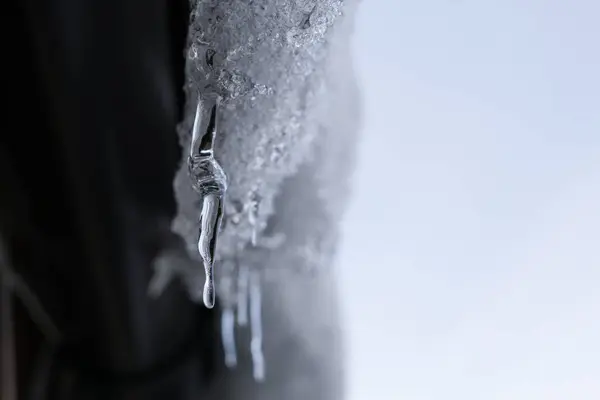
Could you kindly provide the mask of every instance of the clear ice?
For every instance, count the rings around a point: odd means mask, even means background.
[[[188,162],[189,174],[192,181],[192,187],[202,198],[202,207],[200,217],[200,228],[198,244],[198,251],[203,261],[206,277],[203,293],[203,302],[207,308],[213,308],[215,303],[214,266],[216,244],[223,215],[224,203],[224,197],[227,186],[227,180],[226,175],[214,156],[214,143],[217,132],[217,114],[219,99],[218,95],[213,92],[199,96],[192,132],[192,140]]]

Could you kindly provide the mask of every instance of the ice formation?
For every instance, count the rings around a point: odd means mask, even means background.
[[[224,206],[224,197],[227,186],[227,179],[223,170],[215,158],[213,149],[217,130],[216,120],[217,116],[218,96],[212,92],[201,94],[198,100],[192,133],[192,139],[188,163],[189,174],[193,189],[202,197],[202,206],[200,214],[200,230],[197,248],[203,262],[206,278],[203,291],[203,300],[206,307],[210,308],[214,307],[216,293],[214,285],[214,274],[213,270],[217,240],[222,219]]]
[[[288,0],[229,1],[199,0],[194,5],[191,17],[186,67],[187,75],[188,110],[180,128],[181,144],[188,149],[193,113],[191,107],[196,107],[198,93],[212,91],[222,98],[217,118],[220,133],[215,146],[219,161],[228,175],[227,201],[238,203],[245,217],[222,228],[215,259],[230,259],[238,256],[248,244],[258,242],[267,219],[273,212],[273,202],[282,181],[296,172],[299,166],[309,158],[319,133],[321,119],[325,117],[328,99],[324,64],[327,60],[328,51],[327,40],[332,37],[336,21],[340,20],[344,6],[344,1]],[[198,211],[185,179],[180,172],[174,182],[180,209],[173,225],[173,230],[186,239],[189,253],[197,252],[194,241]]]
[[[352,152],[357,125],[357,101],[347,46],[351,23],[343,16],[352,14],[356,0],[235,0],[229,1],[193,0],[186,55],[187,101],[184,119],[178,127],[182,148],[200,151],[204,147],[189,132],[207,132],[206,127],[219,125],[219,133],[212,142],[213,157],[227,173],[227,197],[222,196],[224,188],[208,194],[201,189],[212,185],[190,185],[189,152],[175,179],[174,186],[179,208],[171,228],[184,240],[188,258],[208,266],[206,284],[215,276],[211,266],[217,267],[216,282],[209,284],[202,296],[195,295],[205,278],[202,269],[194,268],[192,262],[172,262],[178,274],[183,277],[192,298],[213,305],[215,290],[220,305],[222,338],[225,364],[230,367],[243,362],[239,354],[251,351],[253,377],[258,381],[268,378],[265,366],[269,342],[263,342],[263,334],[277,336],[278,330],[263,326],[262,313],[272,318],[271,300],[282,302],[281,307],[291,307],[290,298],[295,290],[284,293],[275,292],[265,275],[266,271],[318,270],[331,263],[336,236],[333,224],[339,219],[346,191],[346,159]],[[295,328],[303,332],[316,324],[331,325],[331,317],[322,321],[309,308],[283,319],[291,322],[311,318]],[[235,341],[237,329],[250,329],[249,349]],[[215,165],[206,162],[198,171],[201,176],[220,173]],[[285,282],[288,290],[312,281],[299,277]],[[299,304],[310,305],[319,298],[324,305],[330,299],[309,294]],[[290,181],[301,183],[303,188],[291,190],[283,183]],[[300,169],[309,164],[309,174],[296,180]],[[223,214],[223,224],[215,247],[219,215]],[[222,263],[232,263],[234,268],[222,268]],[[195,125],[213,120],[202,127],[196,130]],[[332,357],[318,367],[331,365]],[[316,343],[327,342],[312,335]],[[275,216],[274,229],[268,222]],[[305,291],[322,290],[310,286]],[[163,274],[165,281],[174,274]],[[283,209],[276,210],[277,201]]]

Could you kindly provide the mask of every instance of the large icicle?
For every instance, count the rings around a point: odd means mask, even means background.
[[[214,273],[213,269],[215,257],[216,242],[223,214],[223,200],[227,185],[227,179],[223,170],[215,158],[213,149],[217,128],[216,122],[218,105],[218,95],[214,93],[206,93],[199,96],[192,134],[192,140],[188,162],[189,173],[194,190],[203,198],[202,208],[200,218],[200,231],[198,243],[198,249],[203,261],[206,277],[203,294],[203,300],[206,308],[214,308],[215,300]]]

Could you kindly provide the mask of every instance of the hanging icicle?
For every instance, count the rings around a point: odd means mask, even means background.
[[[235,322],[235,306],[236,300],[234,295],[236,282],[234,280],[232,274],[235,267],[234,261],[224,260],[219,263],[219,269],[222,275],[218,283],[218,293],[221,306],[221,327],[220,332],[224,355],[224,363],[229,368],[235,368],[238,364],[236,340],[235,333],[236,329]]]
[[[249,223],[252,228],[251,239],[251,243],[253,247],[257,246],[259,230],[260,229],[258,221],[258,215],[260,203],[260,200],[256,192],[252,192],[249,199],[248,204],[248,219]]]
[[[262,292],[260,280],[260,275],[257,273],[252,273],[250,277],[250,289],[249,293],[250,301],[250,319],[251,341],[251,353],[253,365],[253,376],[256,382],[263,382],[265,378],[265,361],[262,346],[263,340],[262,317]]]
[[[240,265],[238,272],[238,284],[236,293],[237,297],[237,322],[239,326],[246,326],[248,323],[248,307],[249,285],[249,268],[245,265]]]
[[[237,354],[235,338],[235,318],[233,308],[229,306],[227,306],[222,309],[221,318],[221,335],[225,358],[225,365],[229,368],[233,368],[237,366]]]
[[[215,300],[214,273],[213,269],[215,258],[216,244],[223,213],[224,196],[227,186],[227,178],[222,168],[214,157],[214,144],[217,131],[217,115],[219,99],[217,93],[204,93],[199,96],[193,128],[191,146],[188,161],[189,174],[192,181],[192,187],[202,198],[202,208],[200,216],[200,230],[198,244],[198,250],[203,261],[206,277],[203,293],[203,300],[206,308],[214,308]]]

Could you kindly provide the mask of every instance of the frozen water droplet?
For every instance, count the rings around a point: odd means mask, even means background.
[[[237,305],[237,321],[240,326],[246,326],[248,323],[248,301],[249,279],[249,268],[246,266],[240,266],[238,273]]]
[[[260,277],[257,273],[253,273],[250,278],[250,319],[251,341],[251,353],[253,365],[253,376],[256,382],[263,382],[265,378],[265,361],[262,346],[263,340],[262,317],[262,296],[260,282]]]
[[[229,368],[234,368],[237,364],[237,353],[235,339],[235,319],[233,309],[230,307],[226,307],[222,309],[221,320],[221,335],[225,359],[225,365]]]

